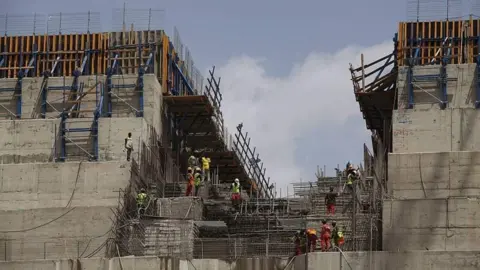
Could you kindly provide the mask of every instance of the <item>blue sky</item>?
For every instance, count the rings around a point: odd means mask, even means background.
[[[227,125],[233,130],[239,122],[243,122],[267,167],[267,174],[285,190],[286,184],[299,181],[313,181],[316,167],[326,165],[330,172],[338,163],[343,164],[349,160],[358,163],[362,157],[362,143],[369,140],[369,135],[353,95],[347,63],[359,64],[359,53],[366,53],[366,61],[371,61],[393,51],[392,37],[397,30],[397,23],[406,18],[406,5],[404,1],[380,0],[358,1],[347,0],[341,1],[296,0],[233,1],[197,0],[155,1],[139,0],[127,2],[127,8],[142,8],[165,9],[163,21],[164,27],[171,35],[174,24],[179,30],[184,44],[188,45],[198,68],[203,71],[215,64],[222,77],[222,89],[225,99],[223,109]],[[102,30],[107,31],[112,28],[112,8],[123,8],[123,1],[105,0],[68,1],[64,0],[0,0],[0,13],[44,13],[98,11],[102,14]]]

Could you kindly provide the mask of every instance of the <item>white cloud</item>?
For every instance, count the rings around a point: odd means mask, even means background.
[[[261,158],[267,169],[267,174],[279,186],[284,189],[288,183],[295,182],[301,177],[313,176],[314,171],[304,171],[295,159],[299,145],[297,139],[302,138],[307,134],[314,132],[322,127],[345,123],[350,116],[361,114],[354,98],[352,85],[348,68],[351,61],[356,67],[360,62],[360,53],[364,53],[366,62],[368,63],[392,52],[394,46],[390,40],[381,44],[366,48],[350,46],[333,53],[322,53],[312,52],[304,61],[293,66],[289,75],[285,77],[273,77],[266,74],[262,61],[245,55],[231,58],[226,65],[218,68],[217,74],[223,78],[221,88],[223,95],[222,109],[227,127],[233,131],[239,123],[244,122],[244,130],[250,133],[253,145],[257,147]],[[366,132],[364,123],[363,130],[353,131],[354,134]],[[321,153],[327,157],[333,153]],[[317,134],[320,138],[323,134]]]

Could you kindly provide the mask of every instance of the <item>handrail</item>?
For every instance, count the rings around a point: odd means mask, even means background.
[[[354,270],[353,269],[351,265],[348,261],[347,258],[344,253],[340,248],[341,247],[336,246],[333,248],[336,248],[340,253],[342,257],[343,255],[343,257],[345,260],[350,269],[350,270]]]

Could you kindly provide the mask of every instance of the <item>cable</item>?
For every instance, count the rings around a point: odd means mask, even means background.
[[[72,193],[66,206],[64,207],[67,208],[70,206],[70,205],[73,199],[75,192],[77,184],[79,177],[79,175],[82,163],[83,163],[83,160],[81,160],[78,167],[76,178],[73,190],[72,189]]]
[[[47,225],[61,218],[69,213],[77,207],[72,207],[74,208],[71,208],[67,211],[56,218],[50,221],[35,227],[27,229],[20,230],[4,231],[0,231],[0,233],[9,233],[24,232],[31,231]]]

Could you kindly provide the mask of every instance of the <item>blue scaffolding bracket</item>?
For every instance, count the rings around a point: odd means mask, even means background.
[[[443,109],[447,108],[448,103],[447,82],[448,82],[447,65],[450,60],[450,49],[448,49],[445,55],[442,59],[440,70],[440,74],[422,75],[413,75],[413,69],[414,65],[409,65],[407,72],[408,94],[408,109],[413,109],[415,104],[414,99],[414,89],[415,83],[428,82],[436,82],[440,89],[441,93],[440,104],[440,108]]]
[[[88,156],[88,161],[98,161],[98,148],[99,150],[98,141],[98,133],[99,129],[98,124],[102,109],[103,103],[103,96],[101,96],[99,101],[93,114],[93,121],[89,127],[81,128],[67,128],[67,120],[71,118],[68,117],[68,112],[64,110],[61,114],[60,131],[60,156],[55,160],[58,162],[62,162],[66,161],[68,156],[67,149],[67,141],[72,141],[68,138],[70,133],[83,132],[90,132],[90,136],[92,139],[92,148],[90,152],[82,148],[82,149]],[[78,144],[77,146],[81,148]]]
[[[71,95],[75,97],[79,94],[79,89],[81,89],[79,81],[79,77],[82,73],[78,70],[73,71],[73,81],[71,85],[65,85],[65,77],[63,78],[64,84],[60,86],[49,86],[48,79],[52,73],[48,72],[44,72],[44,77],[42,82],[41,93],[41,117],[46,119],[47,109],[49,105],[48,100],[47,101],[49,91],[71,91]],[[63,102],[65,105],[65,94],[64,92],[63,98]]]
[[[143,117],[144,109],[144,75],[148,73],[152,73],[154,65],[154,57],[155,53],[153,49],[149,55],[144,65],[139,65],[137,79],[135,84],[113,84],[112,80],[112,76],[119,73],[118,53],[114,56],[113,64],[108,68],[107,73],[106,83],[107,87],[106,110],[106,117],[112,117],[112,113],[113,107],[112,102],[113,98],[117,98],[119,100],[123,102],[132,109],[135,113],[136,117]],[[113,89],[132,89],[133,88],[135,93],[138,93],[139,99],[139,108],[136,108],[124,100],[114,93]],[[143,47],[142,45],[138,46],[140,56]],[[139,57],[139,59],[141,63],[143,58]]]

